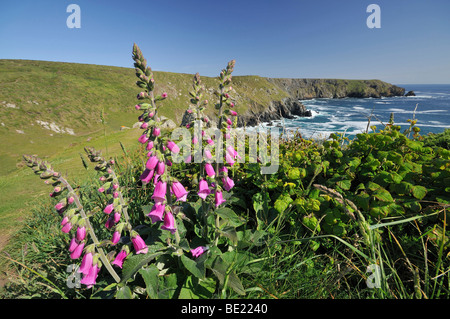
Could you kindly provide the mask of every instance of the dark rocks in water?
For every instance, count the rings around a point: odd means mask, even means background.
[[[415,92],[411,90],[412,91],[408,91],[405,95],[407,97],[412,96],[416,96]]]
[[[304,117],[308,117],[312,116],[311,111],[306,109],[304,105],[296,99],[288,97],[283,99],[280,101],[272,101],[268,107],[264,108],[258,107],[250,108],[243,114],[238,115],[238,127],[247,126],[255,126],[261,123],[266,122],[270,122],[274,120],[279,120],[283,118],[288,119],[293,119],[297,116]]]

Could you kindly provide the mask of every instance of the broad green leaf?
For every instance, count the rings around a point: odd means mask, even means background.
[[[223,207],[216,210],[216,214],[222,218],[221,227],[228,225],[229,226],[237,227],[245,223],[245,220],[241,217],[240,217],[231,209],[227,207]]]
[[[393,199],[390,193],[385,189],[379,189],[372,193],[372,194],[376,199],[385,202],[393,202]]]
[[[152,299],[158,299],[158,291],[159,281],[158,283],[159,269],[153,264],[148,267],[139,269],[139,272],[144,280],[144,281],[146,285],[146,289],[148,296]]]
[[[115,298],[118,299],[132,299],[133,297],[133,295],[130,288],[127,286],[125,285],[119,288],[118,289],[115,295]]]
[[[204,255],[200,257],[195,261],[191,259],[185,255],[181,255],[181,260],[186,269],[198,278],[204,278],[205,276],[205,259]]]
[[[427,193],[427,189],[425,187],[418,185],[417,185],[412,188],[412,193],[414,197],[420,200],[424,198],[425,197]]]
[[[341,189],[345,190],[349,190],[351,186],[351,180],[341,180],[343,181],[339,181],[336,183]]]
[[[123,283],[127,282],[127,280],[134,276],[136,272],[137,272],[143,267],[149,263],[152,260],[157,257],[166,253],[166,252],[161,251],[161,252],[152,253],[150,252],[146,254],[140,254],[131,256],[126,259],[123,265],[122,274],[123,274],[121,282]]]

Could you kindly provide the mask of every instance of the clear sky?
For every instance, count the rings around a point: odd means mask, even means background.
[[[235,75],[257,75],[271,77],[318,78],[378,79],[397,84],[450,83],[450,0],[444,0],[269,0],[158,0],[139,1],[69,0],[10,1],[0,0],[0,59],[25,59],[83,63],[132,67],[131,50],[134,42],[140,46],[151,67],[155,70],[188,73],[198,72],[205,76],[216,76],[229,60],[236,59]],[[71,13],[65,11],[71,3],[79,5],[81,12],[81,28],[67,28],[66,21]],[[365,11],[371,3],[380,5],[381,28],[368,28],[366,21],[370,14]]]

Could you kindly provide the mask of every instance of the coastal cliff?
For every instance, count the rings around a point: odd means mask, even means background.
[[[262,122],[267,122],[284,118],[292,118],[295,116],[302,116],[307,117],[311,116],[311,111],[307,109],[299,100],[303,100],[317,98],[344,98],[348,97],[357,98],[376,98],[398,96],[405,96],[405,89],[379,80],[353,80],[331,79],[298,79],[276,78],[264,78],[268,86],[268,90],[279,90],[287,96],[278,100],[273,100],[265,105],[261,105],[258,103],[250,103],[246,110],[239,115],[238,122],[238,126],[254,126]]]
[[[291,96],[298,99],[327,98],[343,98],[347,97],[362,98],[376,98],[398,96],[403,96],[405,93],[405,89],[379,80],[354,80],[332,79],[297,79],[275,78],[268,78],[267,80],[284,90]]]

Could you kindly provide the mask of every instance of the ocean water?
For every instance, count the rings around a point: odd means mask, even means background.
[[[351,138],[367,129],[368,117],[372,114],[370,125],[375,125],[378,129],[383,127],[383,123],[388,123],[392,112],[394,115],[394,123],[402,127],[402,131],[409,126],[408,119],[417,119],[417,125],[421,130],[420,135],[425,135],[429,133],[439,133],[450,127],[450,85],[398,85],[407,91],[413,90],[417,96],[411,97],[369,98],[319,99],[301,100],[305,107],[313,112],[313,117],[298,117],[294,119],[285,119],[277,121],[272,121],[272,125],[284,127],[288,131],[298,130],[304,138],[322,139],[328,138],[331,133],[338,132],[345,132],[345,135]],[[263,127],[272,127],[267,123],[263,123]]]

